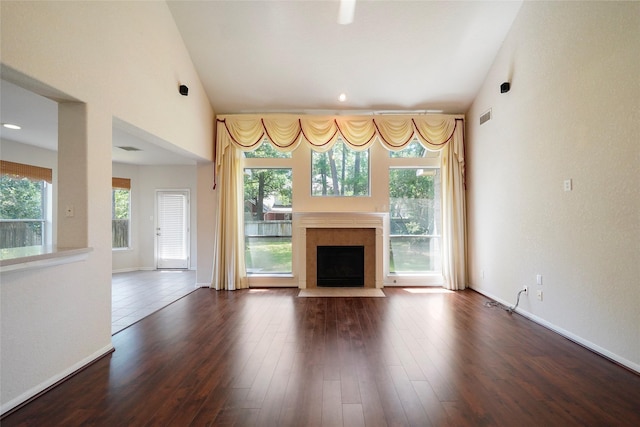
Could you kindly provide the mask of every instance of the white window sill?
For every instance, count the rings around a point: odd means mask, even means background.
[[[81,261],[87,259],[89,253],[94,249],[90,248],[60,248],[48,246],[32,246],[31,247],[4,249],[0,251],[0,273],[22,270],[39,268]]]

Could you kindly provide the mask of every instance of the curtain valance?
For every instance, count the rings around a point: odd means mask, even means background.
[[[277,150],[284,152],[292,151],[304,140],[316,151],[324,152],[333,147],[339,135],[352,149],[360,151],[366,150],[377,140],[390,151],[400,151],[416,137],[429,150],[440,150],[452,139],[459,122],[462,127],[462,118],[457,116],[406,115],[372,116],[334,116],[292,115],[225,115],[217,117],[218,154],[221,154],[230,142],[242,151],[252,151],[258,148],[266,137]]]

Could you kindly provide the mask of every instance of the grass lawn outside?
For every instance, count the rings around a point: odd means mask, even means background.
[[[437,270],[440,262],[439,243],[439,238],[420,236],[395,236],[391,239],[390,273],[403,273],[412,274],[429,272]],[[246,237],[245,258],[246,266],[248,274],[279,274],[292,272],[292,248],[291,237],[275,237],[264,236],[260,237]]]
[[[245,242],[245,261],[247,272],[251,274],[276,273],[292,273],[292,248],[291,237],[277,237],[263,236],[261,237],[246,237]]]

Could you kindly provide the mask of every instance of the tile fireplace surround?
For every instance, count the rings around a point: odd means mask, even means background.
[[[388,233],[388,213],[334,213],[293,213],[293,226],[298,238],[299,248],[304,248],[304,252],[299,253],[296,261],[299,274],[299,289],[316,288],[316,262],[317,246],[331,245],[335,246],[346,245],[361,245],[365,247],[365,288],[383,288],[384,257],[386,242],[385,237]]]

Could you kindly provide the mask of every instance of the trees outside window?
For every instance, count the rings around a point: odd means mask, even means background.
[[[303,206],[309,203],[308,197],[371,197],[371,152],[390,156],[386,159],[374,159],[378,165],[384,164],[388,174],[388,181],[376,175],[374,182],[389,184],[375,190],[375,200],[359,199],[356,204],[383,206],[388,202],[390,219],[389,256],[390,275],[437,275],[441,273],[441,209],[440,153],[429,151],[416,140],[399,152],[389,152],[373,150],[354,151],[339,139],[331,149],[324,152],[278,152],[268,141],[252,152],[244,152],[243,166],[245,261],[248,275],[292,274],[292,252],[297,249],[292,247],[292,218],[296,197],[301,197]],[[296,188],[311,188],[309,193],[297,196],[293,194],[293,175],[300,179],[305,171],[307,183],[296,183]],[[326,205],[343,202],[335,200]],[[311,163],[304,166],[305,158]]]
[[[46,198],[46,186],[49,184],[45,181],[2,174],[0,178],[0,192],[2,196],[0,200],[0,249],[43,245],[45,241],[44,234],[45,230]]]
[[[339,139],[332,148],[325,152],[312,152],[312,196],[345,196],[349,197],[369,195],[369,151],[356,151],[351,149]]]
[[[131,181],[127,178],[112,178],[112,249],[125,249],[130,247],[130,233],[131,225],[130,221],[131,209]]]
[[[288,168],[275,169],[267,168],[245,168],[244,173],[244,217],[245,239],[245,262],[248,274],[284,274],[292,272],[292,170]]]
[[[390,247],[390,273],[419,273],[440,271],[441,247],[440,173],[439,169],[403,168],[391,168],[389,172]]]

